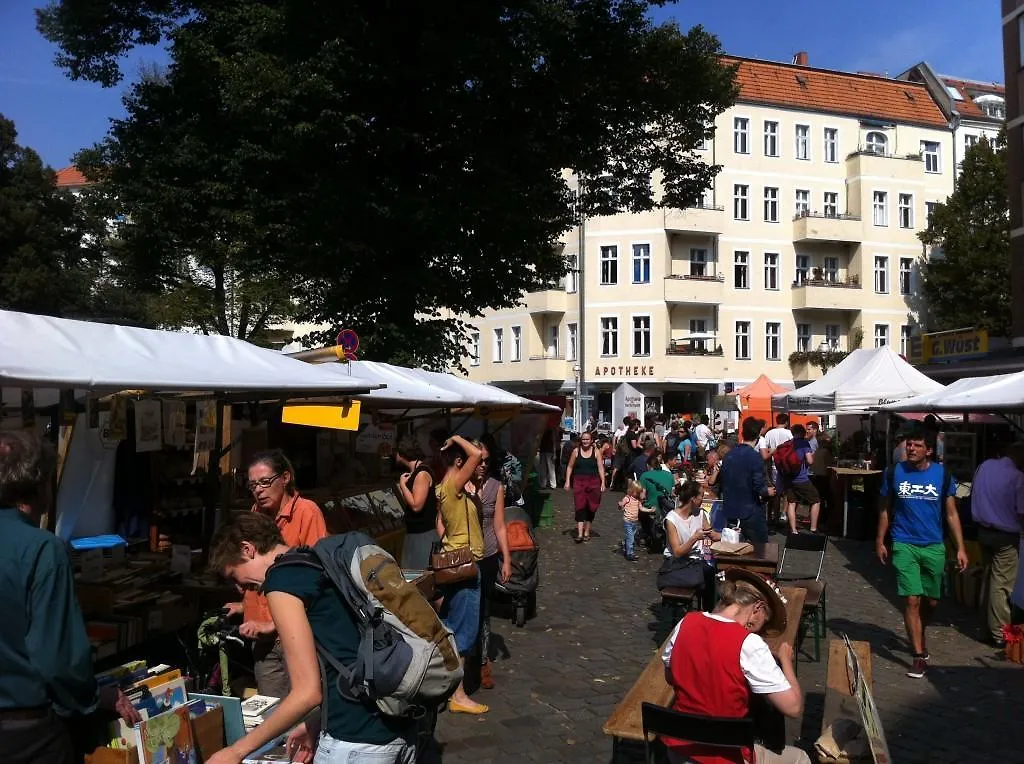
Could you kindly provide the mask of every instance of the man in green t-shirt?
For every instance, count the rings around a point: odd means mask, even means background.
[[[656,453],[647,458],[647,470],[640,475],[640,483],[645,492],[644,507],[652,511],[657,510],[660,497],[664,496],[671,497],[675,484],[675,478],[671,472],[663,469],[660,456]]]

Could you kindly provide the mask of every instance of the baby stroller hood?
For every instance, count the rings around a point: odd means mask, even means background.
[[[512,568],[511,576],[507,582],[499,582],[498,586],[511,593],[530,593],[537,589],[539,578],[538,564],[539,550],[529,517],[520,507],[506,508],[506,525]]]

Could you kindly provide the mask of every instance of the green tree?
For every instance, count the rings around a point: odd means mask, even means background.
[[[985,328],[994,336],[1008,336],[1011,326],[1009,221],[1007,187],[1005,134],[1001,134],[993,144],[984,138],[966,152],[956,190],[933,212],[928,228],[918,236],[928,246],[941,247],[943,254],[930,260],[922,266],[924,296],[928,330],[937,331],[966,327]]]
[[[218,272],[231,273],[239,285],[255,285],[265,302],[249,315],[285,315],[331,327],[312,339],[329,342],[340,326],[359,330],[365,356],[442,367],[461,356],[466,326],[458,317],[515,305],[525,292],[551,283],[566,272],[560,238],[575,222],[566,168],[586,179],[582,204],[587,213],[688,206],[709,185],[718,168],[705,164],[694,149],[734,97],[733,72],[719,63],[719,41],[699,27],[684,34],[673,25],[652,26],[646,0],[529,0],[517,3],[404,3],[345,0],[160,0],[80,2],[56,0],[39,13],[39,29],[61,49],[57,60],[73,76],[112,85],[122,77],[116,59],[134,45],[167,42],[171,60],[166,76],[137,82],[126,99],[128,118],[114,123],[110,136],[82,162],[128,215],[121,229],[124,262],[135,286],[182,308],[178,322],[206,305],[222,313]],[[207,276],[199,291],[184,274],[198,267]]]

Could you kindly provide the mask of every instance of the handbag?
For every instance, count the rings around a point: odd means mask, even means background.
[[[475,578],[478,574],[478,569],[469,545],[443,552],[441,542],[435,542],[432,546],[430,558],[430,568],[433,572],[435,584],[441,586],[457,583]],[[467,532],[471,537],[471,527],[469,513],[469,502],[466,500]]]
[[[691,557],[674,557],[665,559],[656,576],[656,585],[659,590],[670,587],[678,587],[692,589],[701,589],[705,586],[704,565],[701,560]]]

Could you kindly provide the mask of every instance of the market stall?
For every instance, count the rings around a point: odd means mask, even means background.
[[[765,421],[772,427],[775,423],[775,414],[783,410],[773,403],[773,396],[787,393],[791,390],[775,382],[763,374],[749,384],[734,391],[734,393],[741,408],[740,420],[752,416]],[[814,417],[792,414],[790,424],[804,424]]]

